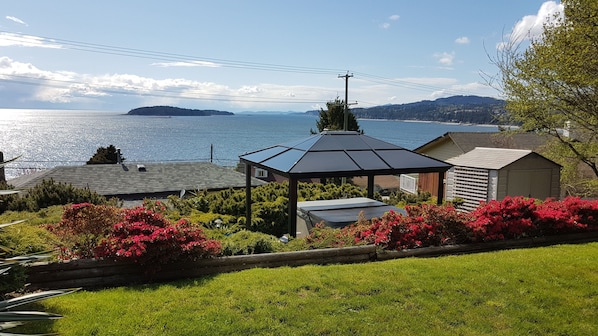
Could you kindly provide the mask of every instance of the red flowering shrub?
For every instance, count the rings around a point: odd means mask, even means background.
[[[466,224],[472,232],[474,241],[489,241],[518,238],[531,235],[536,234],[535,217],[536,205],[534,199],[519,197],[511,197],[507,196],[501,201],[494,200],[487,203],[483,203],[470,214],[474,217],[474,220]]]
[[[536,212],[536,224],[543,234],[547,235],[556,234],[571,233],[583,231],[598,231],[598,201],[581,200],[579,197],[566,197],[563,201],[559,201],[551,199],[547,200],[538,206]]]
[[[432,245],[458,244],[466,242],[470,240],[470,233],[465,223],[474,219],[468,214],[457,211],[455,207],[450,205],[445,205],[441,206],[430,204],[423,204],[419,206],[408,206],[405,208],[409,216],[416,217],[421,217],[427,224],[432,226],[435,232]]]
[[[194,260],[199,258],[217,255],[221,247],[220,242],[213,240],[207,240],[201,229],[193,225],[186,220],[181,220],[174,224],[165,219],[162,215],[143,208],[139,207],[134,209],[128,209],[124,211],[124,220],[114,226],[107,238],[103,239],[96,251],[96,257],[105,258],[111,258],[119,260],[131,260],[145,265],[154,264],[162,264],[182,260]]]
[[[390,250],[397,250],[427,246],[435,246],[466,241],[467,236],[463,222],[467,219],[467,215],[458,213],[453,207],[449,207],[426,204],[424,205],[407,207],[408,217],[390,210],[379,219],[372,219],[371,225],[365,226],[363,230],[356,233],[355,239],[359,242],[364,241],[370,244],[375,244]]]
[[[60,222],[56,224],[51,224],[44,227],[56,235],[59,239],[61,243],[59,247],[59,258],[64,260],[76,258],[92,258],[94,255],[94,250],[100,240],[110,232],[114,224],[118,223],[121,219],[120,209],[114,206],[96,205],[89,203],[66,205]]]

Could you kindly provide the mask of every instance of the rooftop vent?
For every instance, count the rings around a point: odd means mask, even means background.
[[[139,172],[145,172],[147,171],[145,166],[141,164],[137,165],[137,168]]]

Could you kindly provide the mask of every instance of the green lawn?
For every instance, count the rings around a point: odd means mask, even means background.
[[[375,335],[598,335],[598,243],[582,244],[423,259],[413,258],[354,265],[308,266],[294,268],[256,269],[186,281],[180,281],[166,284],[116,288],[94,292],[85,291],[45,301],[43,309],[67,316],[51,324],[45,331],[69,335]]]

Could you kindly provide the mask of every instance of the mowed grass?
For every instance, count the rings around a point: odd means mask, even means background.
[[[361,335],[598,335],[598,243],[581,244],[432,258],[413,258],[363,264],[267,269],[255,269],[192,280],[153,285],[124,287],[99,291],[85,291],[45,301],[43,309],[67,316],[51,324],[45,331],[69,335]]]

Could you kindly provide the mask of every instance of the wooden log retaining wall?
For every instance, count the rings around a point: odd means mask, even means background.
[[[451,254],[464,254],[507,249],[535,247],[566,243],[572,244],[598,241],[598,232],[523,239],[474,244],[422,248],[400,251],[379,251],[372,245],[364,246],[263,254],[212,258],[197,261],[164,265],[154,273],[148,274],[146,268],[134,263],[128,263],[104,260],[80,260],[58,263],[36,263],[27,267],[29,290],[81,287],[85,289],[94,289],[137,284],[154,283],[238,271],[253,268],[269,268],[287,266],[293,267],[311,264],[344,264],[386,260],[409,257],[433,257]]]

